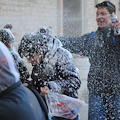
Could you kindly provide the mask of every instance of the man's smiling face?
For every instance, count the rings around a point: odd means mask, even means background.
[[[111,23],[111,16],[107,9],[104,7],[98,7],[97,10],[96,15],[96,19],[98,27],[103,28],[108,28],[109,26],[110,21]]]

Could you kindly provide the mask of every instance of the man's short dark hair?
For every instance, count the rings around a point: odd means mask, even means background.
[[[116,13],[116,8],[114,4],[109,1],[104,1],[104,2],[96,4],[95,8],[96,6],[96,8],[101,7],[105,7],[111,15],[113,12]]]

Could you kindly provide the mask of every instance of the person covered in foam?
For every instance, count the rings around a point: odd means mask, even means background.
[[[11,30],[12,28],[12,24],[6,24],[3,29],[0,30],[0,41],[4,43],[10,51],[14,59],[17,66],[18,70],[20,74],[20,79],[22,83],[24,83],[28,80],[29,76],[29,72],[24,62],[23,63],[23,59],[21,58],[16,50],[12,44],[13,44],[15,40],[15,36],[13,34]]]

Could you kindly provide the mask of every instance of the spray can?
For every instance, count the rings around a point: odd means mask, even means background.
[[[120,30],[118,29],[115,28],[117,27],[113,27],[114,35],[120,35]],[[117,16],[116,15],[112,15],[112,23],[115,24],[116,24],[115,21],[117,20]]]
[[[117,27],[113,27],[114,35],[120,35],[120,30],[118,29],[115,28]],[[116,15],[112,15],[111,19],[113,24],[117,24],[114,22],[117,20],[117,16]]]

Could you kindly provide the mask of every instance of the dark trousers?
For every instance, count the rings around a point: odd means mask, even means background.
[[[120,120],[120,93],[117,95],[103,94],[105,95],[96,95],[93,93],[89,93],[89,101],[88,116],[88,120]]]
[[[52,120],[79,120],[79,116],[77,115],[78,116],[74,119],[69,119],[58,117],[52,117]]]

